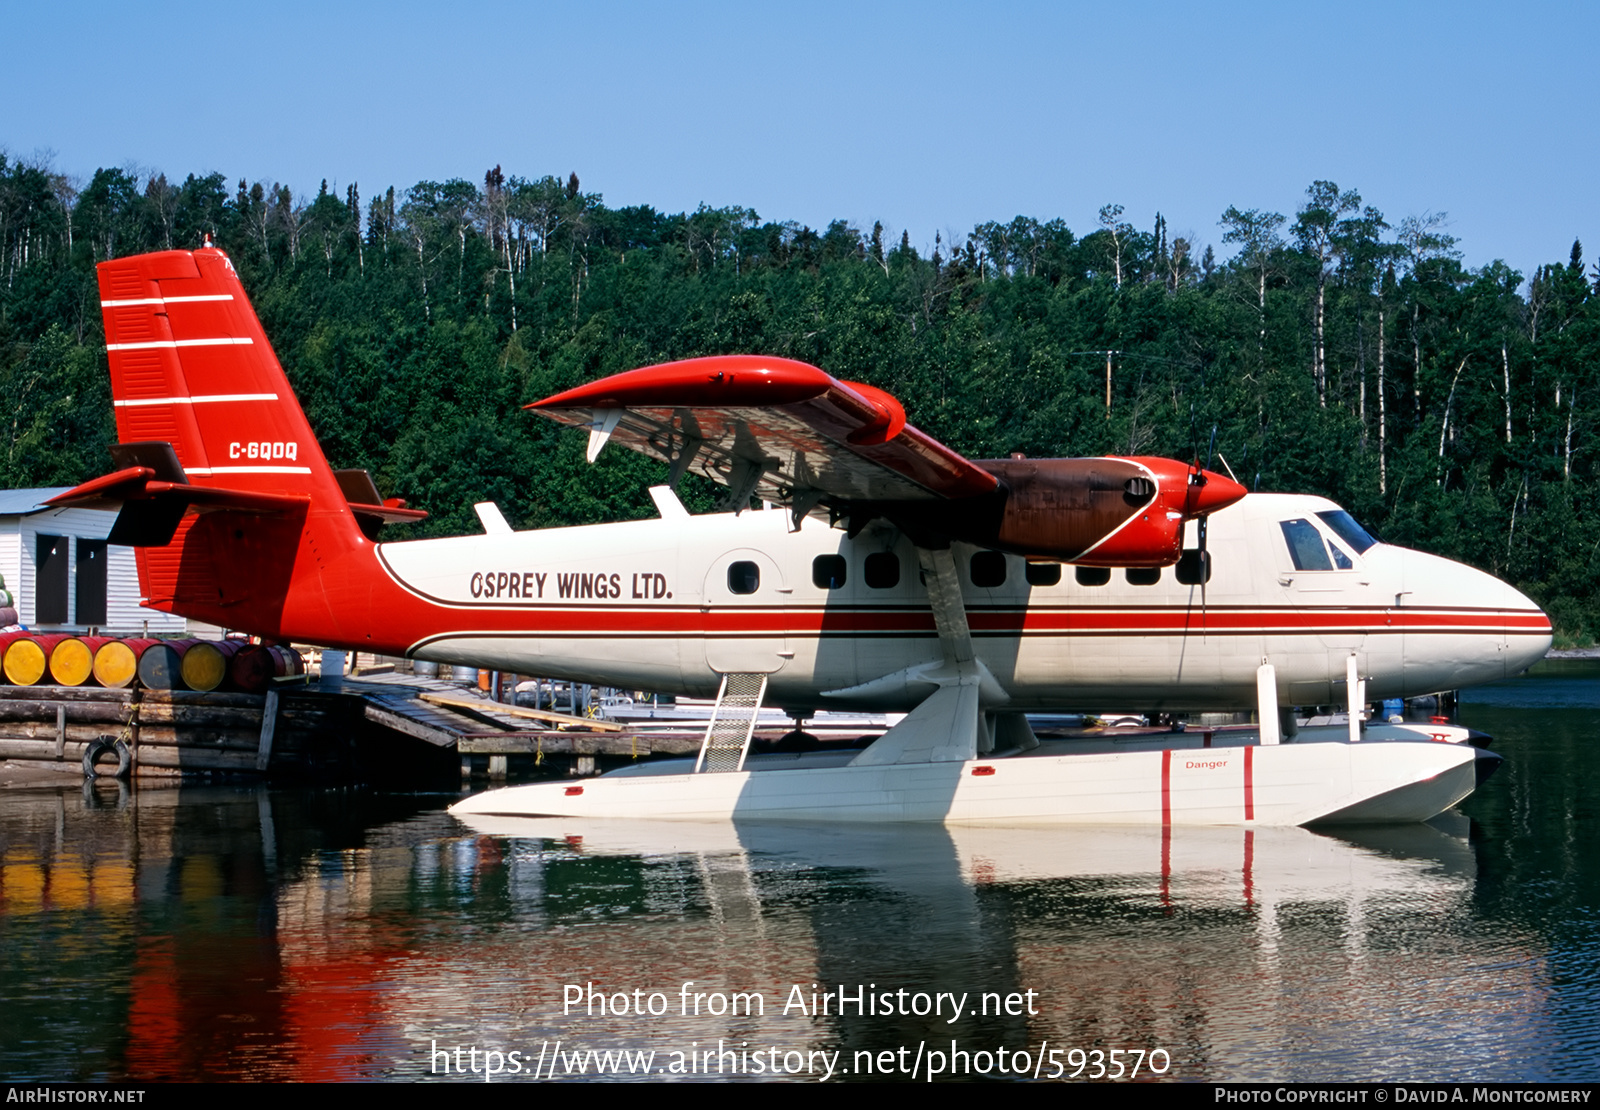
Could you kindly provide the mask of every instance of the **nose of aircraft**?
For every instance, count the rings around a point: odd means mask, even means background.
[[[1515,677],[1545,657],[1553,643],[1553,627],[1548,617],[1538,605],[1519,591],[1505,583],[1500,583],[1508,599],[1506,667],[1507,677]]]
[[[1227,507],[1243,499],[1248,492],[1242,485],[1223,475],[1206,470],[1196,470],[1190,478],[1188,502],[1189,516],[1199,516],[1208,514]]]
[[[1552,641],[1550,619],[1529,597],[1494,576],[1457,562],[1416,551],[1404,550],[1402,587],[1395,600],[1395,615],[1405,614],[1405,665],[1408,676],[1433,675],[1425,683],[1448,689],[1516,676],[1544,657]]]

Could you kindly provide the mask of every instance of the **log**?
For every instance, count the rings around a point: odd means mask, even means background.
[[[171,746],[209,750],[246,750],[255,752],[260,728],[230,730],[179,728],[143,725],[140,730],[139,744],[142,749],[154,746]]]
[[[247,752],[209,750],[153,745],[141,745],[140,766],[152,768],[176,768],[182,770],[204,771],[213,770],[255,774],[255,751],[253,746]]]
[[[0,722],[22,722],[54,720],[58,708],[65,708],[67,722],[96,722],[120,725],[126,723],[132,710],[128,705],[84,703],[36,700],[26,702],[0,701]]]
[[[78,724],[67,723],[64,730],[59,730],[56,718],[53,714],[48,720],[25,722],[10,722],[0,727],[0,734],[8,738],[28,741],[48,739],[53,743],[59,732],[70,742],[88,742],[103,736],[121,736],[121,727],[115,724],[94,722]]]
[[[148,703],[168,703],[176,705],[192,705],[225,706],[261,708],[264,700],[262,695],[226,692],[201,692],[176,689],[150,689],[145,691],[142,700]]]
[[[53,762],[81,762],[84,753],[90,743],[99,738],[99,734],[77,741],[69,734],[59,751],[52,728],[49,739],[24,739],[12,737],[0,737],[0,759],[8,759]]]
[[[69,701],[102,702],[127,704],[133,699],[129,690],[111,690],[92,687],[30,686],[0,685],[0,701]]]
[[[260,729],[263,714],[259,708],[195,706],[166,704],[146,701],[139,705],[138,718],[141,725],[162,724],[191,727],[231,729]]]

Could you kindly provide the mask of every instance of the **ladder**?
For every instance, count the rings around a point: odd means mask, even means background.
[[[696,772],[732,772],[742,770],[764,695],[768,677],[766,673],[725,673],[695,767]]]

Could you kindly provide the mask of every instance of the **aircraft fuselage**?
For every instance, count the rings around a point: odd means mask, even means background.
[[[1337,513],[1334,503],[1315,497],[1257,494],[1211,517],[1209,540],[1214,572],[1205,590],[1178,582],[1173,569],[1087,572],[1085,585],[1071,567],[1034,564],[956,543],[953,549],[976,653],[1004,692],[985,695],[993,709],[1225,709],[1254,705],[1259,664],[1274,663],[1283,704],[1342,703],[1348,657],[1354,652],[1370,698],[1409,696],[1501,679],[1530,667],[1550,646],[1550,622],[1531,600],[1489,575],[1441,558],[1381,543],[1359,549],[1316,514]],[[801,712],[834,706],[910,710],[931,687],[891,677],[940,658],[940,646],[914,546],[889,526],[868,527],[853,539],[813,517],[791,533],[788,513],[753,511],[377,545],[377,560],[394,583],[429,613],[429,631],[402,646],[415,657],[629,688],[711,697],[725,671],[769,673],[768,702]],[[1305,545],[1320,540],[1328,569],[1300,569],[1295,562],[1316,566]]]

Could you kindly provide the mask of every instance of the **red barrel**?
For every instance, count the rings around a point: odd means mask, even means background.
[[[241,690],[253,693],[264,693],[271,685],[274,678],[304,674],[304,665],[299,653],[290,648],[274,645],[250,645],[239,650],[229,663],[229,676],[232,683]]]

